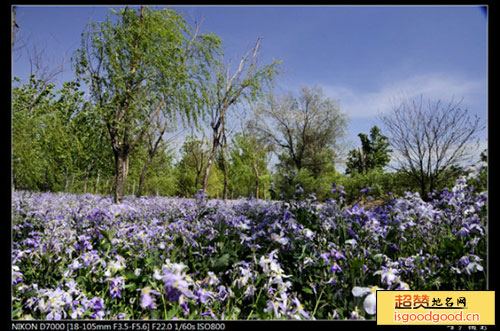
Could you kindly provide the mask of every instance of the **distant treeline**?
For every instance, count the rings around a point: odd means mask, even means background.
[[[14,189],[43,191],[109,194],[119,203],[125,195],[154,195],[193,197],[201,188],[212,198],[233,199],[243,197],[266,199],[316,199],[321,201],[333,197],[332,184],[342,185],[348,203],[356,201],[365,187],[373,198],[401,195],[406,191],[418,191],[425,200],[431,192],[451,185],[464,170],[460,163],[468,153],[467,148],[480,130],[479,120],[468,120],[467,111],[452,103],[444,107],[438,101],[425,108],[422,102],[405,100],[381,121],[389,132],[386,137],[376,125],[367,134],[360,133],[361,146],[348,152],[345,175],[337,170],[342,158],[341,140],[346,134],[347,114],[341,111],[337,101],[324,96],[320,88],[303,87],[298,93],[275,95],[271,91],[281,71],[281,61],[261,66],[257,61],[261,39],[244,55],[236,69],[225,63],[220,38],[213,34],[199,34],[199,27],[188,25],[181,15],[170,9],[154,10],[142,6],[137,10],[126,8],[112,12],[115,17],[99,23],[90,23],[82,35],[82,45],[72,57],[76,77],[56,92],[52,76],[37,72],[24,82],[14,77],[12,98],[12,181]],[[481,178],[475,185],[480,189],[486,189],[486,170],[483,166]],[[396,168],[388,173],[387,168],[393,155],[397,155]],[[244,117],[236,105],[244,105],[251,115]],[[270,165],[273,154],[277,160],[272,170]],[[184,141],[174,145],[173,139]],[[486,163],[486,151],[481,160]]]

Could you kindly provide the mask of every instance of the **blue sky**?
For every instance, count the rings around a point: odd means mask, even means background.
[[[171,8],[183,13],[188,21],[202,21],[202,32],[215,32],[224,42],[226,58],[236,65],[242,55],[261,37],[260,63],[265,64],[275,60],[282,60],[283,74],[279,77],[277,91],[298,92],[301,86],[320,86],[327,97],[338,99],[342,111],[347,113],[349,120],[347,140],[353,149],[359,145],[358,132],[367,133],[373,125],[381,125],[376,115],[392,110],[396,98],[421,96],[447,101],[454,96],[457,100],[463,97],[462,105],[487,122],[487,20],[483,10],[474,6],[196,6],[180,7],[176,6]],[[17,9],[18,32],[26,40],[45,50],[46,60],[55,66],[66,56],[65,72],[57,77],[58,82],[74,79],[69,60],[73,52],[80,44],[80,36],[89,20],[102,21],[110,10],[104,6],[22,6]],[[26,78],[30,70],[25,53],[18,52],[13,55],[13,75]],[[486,147],[486,129],[483,133],[481,150]]]

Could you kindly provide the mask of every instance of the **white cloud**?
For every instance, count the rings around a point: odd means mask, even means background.
[[[388,111],[392,110],[401,97],[410,98],[421,96],[435,100],[449,101],[452,97],[458,102],[463,96],[464,100],[464,104],[471,108],[476,108],[475,112],[483,113],[483,110],[471,106],[474,105],[486,105],[486,82],[479,80],[468,80],[457,76],[441,74],[427,74],[423,75],[418,75],[380,86],[378,90],[369,92],[363,91],[348,87],[336,85],[320,84],[326,96],[339,100],[341,108],[352,119],[369,118]],[[486,109],[484,109],[484,117],[486,117]]]

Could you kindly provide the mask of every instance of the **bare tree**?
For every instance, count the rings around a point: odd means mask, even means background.
[[[30,48],[26,48],[29,64],[30,62],[30,75],[35,77],[43,82],[44,86],[43,87],[53,82],[56,76],[64,72],[64,68],[66,63],[66,58],[65,54],[61,60],[60,64],[53,66],[45,60],[47,58],[45,54],[45,49],[43,46],[40,50],[34,42]]]
[[[444,103],[440,100],[436,101],[426,100],[422,97],[412,100],[404,99],[395,107],[391,113],[381,116],[382,121],[386,127],[390,141],[395,151],[394,156],[398,162],[400,170],[405,172],[419,184],[421,197],[426,200],[429,193],[445,180],[452,170],[457,168],[461,163],[469,160],[471,148],[474,142],[478,144],[478,133],[485,128],[476,114],[473,119],[469,116],[468,109],[460,107],[462,100],[455,102],[452,98],[449,103]]]
[[[16,8],[17,7],[13,6],[11,8],[11,51],[15,50],[14,49],[15,40],[16,34],[15,32],[16,28],[20,28],[19,27],[16,21]]]
[[[259,38],[254,48],[243,56],[236,71],[230,76],[230,67],[221,63],[215,73],[214,83],[210,92],[211,94],[212,104],[209,110],[211,123],[210,124],[212,131],[212,145],[208,161],[203,179],[203,189],[206,193],[211,168],[214,162],[217,151],[221,148],[221,155],[224,173],[225,173],[225,199],[227,196],[227,168],[225,165],[226,127],[225,129],[227,113],[230,107],[244,100],[251,101],[261,95],[264,87],[272,82],[277,73],[277,65],[280,63],[276,61],[259,69],[257,67],[257,56],[261,39]]]
[[[325,97],[319,88],[310,89],[304,86],[298,98],[291,94],[279,97],[270,94],[265,103],[259,104],[255,109],[255,118],[253,122],[254,129],[264,136],[267,140],[275,145],[282,154],[281,167],[299,170],[303,168],[309,169],[318,175],[325,163],[334,161],[334,152],[338,147],[339,140],[344,134],[346,123],[345,114],[341,113],[335,101]]]
[[[46,52],[46,46],[37,44],[32,38],[28,38],[14,31],[20,28],[16,22],[16,17],[15,6],[12,9],[12,52],[18,55],[18,59],[25,54],[29,63],[30,74],[25,84],[32,90],[37,92],[30,95],[30,102],[26,102],[23,106],[12,110],[13,112],[28,111],[32,111],[37,105],[49,92],[53,87],[57,76],[65,71],[66,55],[64,54],[59,64],[55,65],[49,61]],[[13,84],[24,82],[20,77],[14,77]],[[16,46],[14,49],[14,43]]]

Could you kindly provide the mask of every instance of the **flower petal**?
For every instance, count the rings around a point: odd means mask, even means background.
[[[356,297],[358,297],[362,296],[371,292],[370,288],[366,287],[359,287],[355,286],[352,290],[352,294]]]
[[[365,299],[363,304],[364,308],[368,314],[372,315],[376,314],[376,293],[370,293]]]

